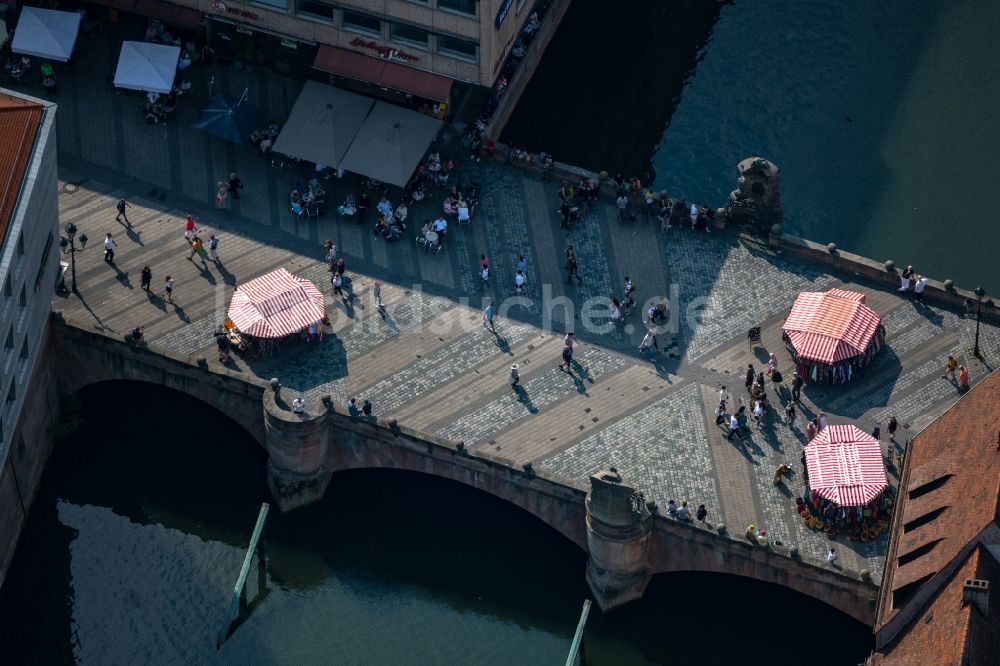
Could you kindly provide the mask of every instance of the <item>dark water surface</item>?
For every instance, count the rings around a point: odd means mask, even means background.
[[[505,502],[448,481],[405,472],[371,471],[336,474],[321,504],[284,516],[273,510],[266,529],[267,589],[219,653],[213,645],[260,503],[270,499],[264,480],[265,455],[241,427],[188,397],[148,385],[120,383],[92,386],[82,394],[83,427],[58,445],[0,597],[0,641],[4,663],[161,664],[562,664],[586,593],[583,552],[548,527]],[[734,577],[692,573],[656,576],[643,601],[606,616],[594,609],[586,633],[587,664],[799,664],[806,653],[811,664],[857,664],[871,650],[870,630],[821,603],[780,588]],[[815,635],[837,636],[815,655]]]
[[[1000,295],[1000,276],[995,260],[1000,228],[992,211],[996,157],[1000,152],[1000,126],[995,117],[1000,98],[1000,58],[995,57],[993,36],[1000,33],[1000,3],[975,0],[936,1],[796,0],[714,2],[681,0],[575,0],[503,135],[505,140],[591,169],[640,175],[657,188],[720,206],[736,183],[735,165],[746,156],[764,155],[782,167],[786,226],[790,232],[881,260],[891,258],[938,279],[951,278],[968,289],[981,283],[993,297]]]

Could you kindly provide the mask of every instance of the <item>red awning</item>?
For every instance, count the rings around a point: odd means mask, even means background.
[[[826,293],[810,292],[801,293],[797,298],[783,327],[798,357],[827,364],[831,364],[864,354],[880,323],[880,317],[863,303],[864,294],[837,289],[832,289]]]
[[[158,19],[168,24],[190,29],[194,29],[200,26],[203,15],[200,11],[161,0],[90,0],[96,3],[148,17]]]
[[[297,332],[310,325],[319,323],[325,315],[324,296],[310,281],[292,274],[285,269],[281,268],[237,287],[232,298],[228,312],[228,316],[240,331],[252,336],[266,338],[277,338]]]
[[[313,68],[348,78],[408,93],[427,99],[449,103],[452,80],[426,71],[371,57],[349,50],[321,44],[314,61]]]
[[[809,487],[819,495],[841,506],[864,506],[880,495],[888,485],[879,441],[852,425],[830,425],[823,429],[804,449]]]

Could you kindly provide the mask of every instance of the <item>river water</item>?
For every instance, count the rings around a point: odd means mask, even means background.
[[[583,553],[545,525],[505,502],[449,481],[398,471],[367,471],[336,474],[322,503],[284,516],[272,510],[265,533],[266,586],[219,653],[213,646],[261,502],[271,500],[264,480],[265,454],[240,426],[191,398],[149,385],[122,383],[91,386],[81,394],[82,427],[57,445],[0,598],[0,641],[4,663],[159,664],[563,664],[586,591]],[[823,635],[823,653],[809,658],[811,664],[856,664],[871,648],[870,630],[822,603],[783,589],[729,576],[689,573],[656,576],[644,600],[610,615],[592,612],[585,641],[587,664],[798,664]],[[254,595],[259,588],[256,566],[249,577]]]
[[[786,225],[789,232],[880,260],[891,258],[938,279],[950,278],[969,290],[981,283],[993,297],[1000,295],[1000,273],[994,267],[1000,232],[991,207],[993,158],[1000,153],[1000,128],[995,111],[1000,102],[1000,60],[993,51],[993,36],[1000,33],[1000,3],[975,0],[889,0],[885,2],[808,0],[709,2],[701,0],[622,0],[611,6],[599,0],[574,0],[502,137],[506,141],[593,169],[640,175],[655,188],[721,206],[735,185],[739,160],[759,154],[781,166]]]

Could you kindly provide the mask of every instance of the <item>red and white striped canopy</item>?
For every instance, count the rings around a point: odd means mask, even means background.
[[[323,294],[308,280],[296,276],[282,268],[236,287],[227,315],[240,331],[252,336],[264,338],[277,338],[294,333],[310,325],[320,322],[326,314]]]
[[[864,506],[881,494],[887,486],[887,481],[880,444],[877,440],[853,425],[828,425],[804,449],[809,486],[821,496],[841,506]]]
[[[837,289],[832,289],[824,293],[804,292],[799,294],[783,327],[795,350],[798,357],[827,364],[831,364],[864,354],[880,322],[880,317],[864,303],[864,294]]]

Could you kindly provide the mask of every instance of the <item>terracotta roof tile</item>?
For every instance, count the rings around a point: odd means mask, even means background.
[[[912,440],[905,463],[893,533],[889,548],[876,627],[877,643],[882,646],[871,661],[877,664],[927,664],[992,663],[973,659],[973,651],[1000,648],[1000,598],[995,597],[1000,586],[1000,564],[985,546],[1000,541],[997,510],[1000,499],[1000,374],[994,372]],[[961,604],[964,579],[979,577],[990,581],[993,587],[991,609],[992,623],[986,622],[979,612]]]
[[[44,107],[38,103],[5,94],[0,92],[0,244],[3,241],[16,203],[31,155],[38,129],[41,123]]]

